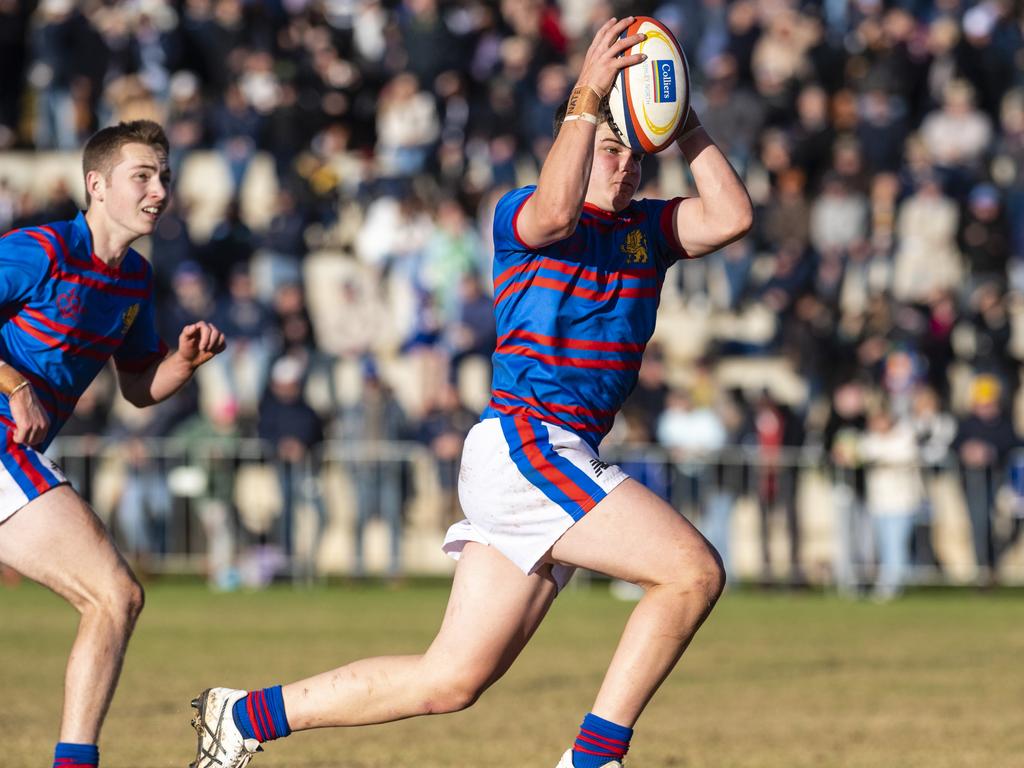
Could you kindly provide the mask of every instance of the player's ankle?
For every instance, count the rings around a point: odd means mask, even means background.
[[[99,763],[99,752],[96,744],[80,744],[60,742],[55,746],[54,760],[53,764],[54,768],[96,768]]]
[[[610,762],[621,761],[628,750],[633,731],[630,728],[613,723],[588,712],[581,725],[580,732],[573,747],[572,759],[574,768],[600,768]]]
[[[287,736],[292,732],[285,713],[280,685],[251,692],[234,704],[232,713],[235,724],[246,739],[255,739],[262,743]]]

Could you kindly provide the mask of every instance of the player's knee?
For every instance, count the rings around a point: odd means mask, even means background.
[[[118,627],[130,632],[142,611],[145,600],[144,591],[140,583],[129,573],[119,575],[102,586],[88,603],[86,610],[101,614],[105,620]]]
[[[705,554],[700,560],[697,570],[696,581],[698,588],[712,606],[721,595],[726,585],[726,573],[723,562],[719,554],[712,545],[708,544]]]
[[[128,620],[129,626],[133,626],[141,613],[145,603],[145,593],[141,584],[133,577],[129,577],[128,582],[123,588],[122,603],[125,617]]]
[[[665,583],[671,583],[676,587],[680,595],[689,598],[697,596],[710,607],[717,601],[725,587],[726,579],[725,570],[721,559],[714,547],[706,543],[695,551],[689,551]]]

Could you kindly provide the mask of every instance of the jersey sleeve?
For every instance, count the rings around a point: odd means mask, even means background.
[[[533,250],[521,240],[518,232],[517,225],[518,217],[523,207],[536,188],[535,186],[528,186],[507,192],[498,202],[495,208],[493,228],[493,236],[495,253],[522,252],[528,252]]]
[[[654,249],[658,262],[666,267],[681,259],[691,258],[679,241],[675,232],[674,219],[679,206],[683,201],[683,197],[677,197],[669,200],[643,200],[639,203],[645,210],[649,224],[649,232],[650,242],[655,243]]]
[[[165,357],[169,349],[159,336],[156,328],[154,304],[151,291],[149,299],[139,302],[137,313],[129,328],[121,345],[113,356],[117,369],[132,373],[141,372]],[[150,284],[152,287],[152,276],[150,272]]]
[[[18,304],[28,301],[48,274],[50,263],[48,257],[40,244],[24,231],[17,230],[0,239],[0,307],[12,304]]]

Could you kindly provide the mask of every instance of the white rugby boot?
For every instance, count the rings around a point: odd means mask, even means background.
[[[196,713],[191,722],[198,735],[196,759],[188,768],[245,768],[255,753],[262,750],[257,739],[246,739],[233,721],[232,708],[237,701],[247,695],[248,691],[225,688],[209,688],[190,702]]]
[[[572,749],[568,749],[563,755],[556,768],[573,768],[572,753]],[[623,768],[623,763],[614,760],[606,763],[601,768]]]

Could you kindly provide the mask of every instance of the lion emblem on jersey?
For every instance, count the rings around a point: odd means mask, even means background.
[[[629,232],[622,246],[622,251],[628,256],[626,264],[646,264],[648,260],[646,237],[641,230],[637,229]]]
[[[125,335],[131,327],[137,317],[140,307],[138,303],[136,303],[127,308],[122,315],[122,326],[121,331],[122,335]]]

